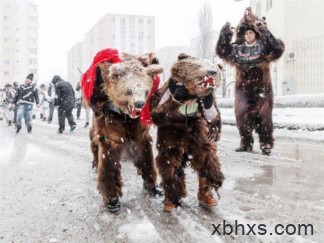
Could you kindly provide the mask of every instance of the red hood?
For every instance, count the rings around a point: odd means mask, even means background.
[[[116,49],[108,49],[110,48],[99,51],[94,58],[92,63],[89,68],[82,76],[81,81],[81,85],[84,97],[87,99],[85,100],[90,100],[91,97],[93,93],[94,84],[96,80],[96,69],[99,63],[106,62],[117,63],[122,62]]]

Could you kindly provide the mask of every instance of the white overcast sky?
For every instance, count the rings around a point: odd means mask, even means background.
[[[82,40],[87,32],[107,13],[146,15],[155,16],[156,20],[156,49],[172,45],[189,45],[190,39],[199,34],[198,22],[199,12],[205,2],[210,3],[213,13],[213,30],[219,30],[226,21],[230,21],[233,25],[237,25],[244,12],[245,8],[249,6],[250,0],[235,1],[231,0],[129,0],[31,0],[38,5],[39,21],[39,83],[50,81],[53,75],[59,74],[66,79],[67,61],[67,53],[73,45]]]

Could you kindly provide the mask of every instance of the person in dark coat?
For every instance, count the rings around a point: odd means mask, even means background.
[[[25,84],[21,85],[15,98],[15,102],[14,102],[17,106],[17,121],[16,134],[17,132],[18,134],[22,127],[21,121],[23,116],[27,125],[27,129],[28,133],[32,133],[32,120],[33,104],[35,100],[37,108],[39,108],[39,99],[38,92],[36,84],[32,83],[34,77],[32,73],[26,77]]]
[[[16,81],[13,83],[13,87],[17,96],[19,88],[19,83]],[[13,124],[16,124],[17,122],[17,108],[15,105],[14,109],[14,113]]]
[[[60,76],[56,75],[55,75],[52,80],[51,82],[55,85],[55,89],[56,97],[54,101],[54,105],[59,107],[58,108],[58,114],[59,126],[58,133],[61,134],[65,129],[65,119],[66,117],[70,126],[70,131],[72,131],[76,128],[76,124],[73,116],[72,111],[75,105],[75,95],[74,90],[72,86],[69,82],[63,80]]]
[[[48,123],[51,123],[53,118],[54,108],[54,101],[55,91],[54,84],[50,82],[48,87],[47,94],[50,98],[49,105],[49,110]]]

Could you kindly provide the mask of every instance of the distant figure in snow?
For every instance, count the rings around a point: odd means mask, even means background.
[[[57,133],[62,134],[65,129],[65,119],[66,117],[70,126],[70,131],[72,131],[76,128],[76,124],[73,116],[72,111],[75,105],[75,94],[72,85],[68,82],[63,80],[60,76],[56,75],[52,78],[52,82],[55,86],[55,89],[56,97],[54,101],[54,105],[59,107],[58,108],[58,114],[59,128],[57,132]]]

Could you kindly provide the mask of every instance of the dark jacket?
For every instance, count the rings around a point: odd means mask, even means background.
[[[31,83],[29,84],[24,84],[19,87],[17,96],[16,96],[15,100],[15,104],[24,104],[22,103],[33,104],[35,100],[37,105],[38,103],[39,105],[39,99],[38,90],[36,84]]]
[[[57,97],[55,98],[54,105],[60,106],[59,107],[59,109],[66,110],[70,110],[74,108],[75,104],[75,95],[74,90],[72,86],[69,82],[65,81],[58,76],[54,76],[52,82],[55,86],[55,92]]]
[[[251,65],[255,64],[260,63],[264,61],[265,53],[265,49],[261,42],[262,41],[256,40],[255,44],[250,46],[246,43],[244,43],[240,45],[234,45],[233,51],[232,56],[233,54],[234,60],[233,61],[237,63],[242,65],[243,64]]]

